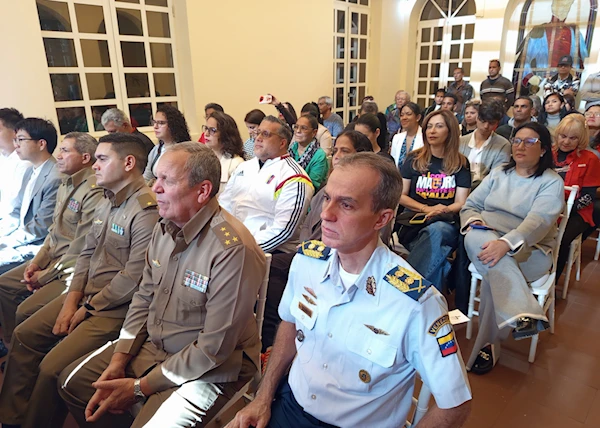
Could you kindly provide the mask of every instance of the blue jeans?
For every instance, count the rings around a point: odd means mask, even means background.
[[[451,266],[447,258],[457,247],[459,234],[458,225],[449,223],[442,221],[438,221],[427,226],[420,230],[416,238],[409,243],[407,248],[410,252],[407,259],[410,265],[426,279],[432,283],[440,291],[442,291],[444,279],[448,275]]]

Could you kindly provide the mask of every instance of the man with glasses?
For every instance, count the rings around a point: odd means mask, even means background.
[[[0,238],[0,274],[5,272],[32,258],[40,248],[48,233],[48,229],[52,223],[58,188],[64,176],[60,172],[56,164],[56,159],[51,155],[57,144],[57,130],[51,122],[40,118],[28,118],[19,122],[16,126],[16,136],[14,140],[15,151],[21,160],[28,161],[32,164],[33,168],[25,175],[17,201],[10,215],[11,219],[4,220],[3,234]]]
[[[515,101],[513,107],[513,118],[510,119],[507,124],[500,126],[495,132],[510,141],[514,136],[515,129],[524,124],[532,121],[536,121],[535,117],[533,117],[533,111],[534,107],[533,100],[527,96],[520,96]]]
[[[572,71],[573,59],[570,55],[565,55],[560,58],[558,65],[558,73],[543,82],[541,86],[544,92],[544,98],[552,93],[559,93],[562,95],[569,94],[576,96],[579,90],[580,81],[578,77],[574,77],[571,72]]]
[[[291,130],[285,123],[273,116],[267,116],[261,123],[257,133],[254,151],[256,157],[239,165],[233,174],[219,198],[220,205],[240,220],[250,231],[264,252],[282,252],[287,253],[294,252],[299,241],[299,227],[306,213],[315,190],[308,175],[288,153],[288,145],[292,138]]]
[[[114,133],[118,132],[123,133],[129,133],[134,135],[141,139],[146,148],[148,153],[154,148],[154,144],[150,138],[133,127],[129,118],[122,110],[116,108],[112,108],[107,110],[102,114],[101,121],[103,128],[109,133]]]

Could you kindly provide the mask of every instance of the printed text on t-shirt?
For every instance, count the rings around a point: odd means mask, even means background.
[[[415,190],[417,195],[424,199],[451,199],[455,197],[456,185],[455,176],[453,175],[448,176],[444,173],[432,174],[428,172],[426,176],[424,175],[418,177]]]

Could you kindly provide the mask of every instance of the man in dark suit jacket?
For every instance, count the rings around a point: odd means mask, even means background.
[[[444,88],[441,88],[437,90],[435,94],[434,103],[430,106],[425,109],[423,113],[423,117],[427,116],[428,114],[441,108],[441,105],[446,92]]]
[[[17,124],[15,143],[16,151],[20,159],[30,161],[33,167],[24,178],[19,195],[18,202],[10,216],[16,220],[17,227],[7,231],[0,238],[0,273],[3,273],[31,258],[37,253],[48,233],[48,228],[52,224],[57,192],[64,175],[60,173],[56,165],[56,159],[51,155],[57,145],[57,131],[53,124],[49,121],[37,118],[27,118]]]

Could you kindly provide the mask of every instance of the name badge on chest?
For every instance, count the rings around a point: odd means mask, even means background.
[[[111,231],[121,236],[124,236],[125,232],[123,227],[114,223],[112,223],[111,227]]]
[[[209,277],[203,275],[186,268],[184,276],[183,284],[185,287],[189,287],[202,293],[206,292],[209,281]]]
[[[290,309],[291,314],[296,318],[295,319],[311,331],[314,327],[318,314],[318,308],[317,301],[305,294],[301,294],[300,296],[296,295],[293,300]]]
[[[67,207],[68,209],[76,213],[79,212],[81,204],[80,202],[73,198],[70,198]]]

